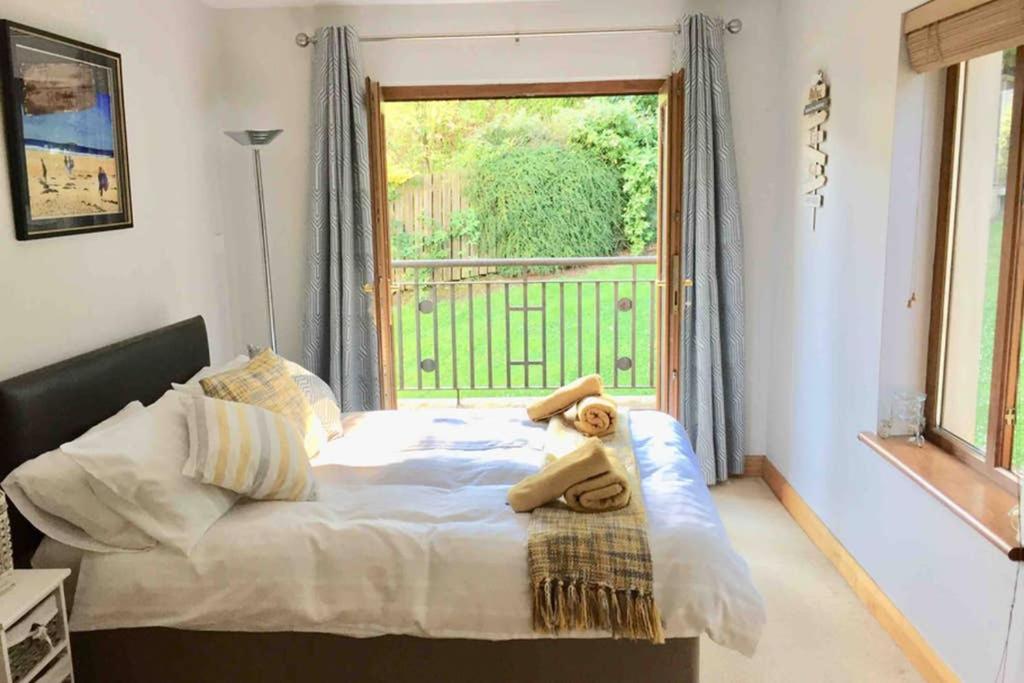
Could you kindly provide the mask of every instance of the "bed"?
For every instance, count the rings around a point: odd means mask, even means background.
[[[12,509],[11,517],[18,565],[60,556],[77,569],[75,597],[70,616],[76,676],[81,681],[362,680],[401,681],[615,680],[697,681],[700,634],[743,652],[753,651],[765,616],[745,565],[730,547],[679,423],[653,410],[630,413],[633,439],[648,511],[655,584],[668,642],[659,646],[576,633],[557,638],[540,637],[530,630],[525,541],[527,516],[513,514],[503,503],[507,488],[542,462],[543,429],[529,423],[520,410],[473,412],[378,412],[346,416],[345,436],[332,442],[314,463],[321,497],[314,503],[240,503],[212,527],[189,558],[166,548],[134,553],[68,553],[46,540]],[[0,475],[88,429],[132,400],[154,402],[172,382],[183,382],[210,361],[203,319],[193,319],[0,383]]]

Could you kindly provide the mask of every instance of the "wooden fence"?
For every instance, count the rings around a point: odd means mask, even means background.
[[[419,176],[408,181],[399,189],[397,197],[389,202],[389,214],[393,238],[396,232],[403,232],[420,241],[439,226],[445,230],[450,230],[452,215],[470,207],[463,193],[463,179],[459,174],[439,173]],[[455,238],[448,241],[446,254],[405,254],[401,258],[469,258],[481,256],[474,245],[467,242],[462,238]],[[494,268],[452,268],[436,274],[441,278],[448,280],[459,280],[495,272]]]

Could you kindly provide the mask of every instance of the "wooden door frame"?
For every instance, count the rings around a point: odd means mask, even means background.
[[[497,99],[514,99],[552,97],[576,97],[657,94],[666,79],[621,79],[593,81],[499,84],[411,85],[385,86],[381,88],[383,100],[389,102],[451,100]]]
[[[382,89],[379,83],[366,78],[366,102],[368,117],[368,137],[370,164],[371,209],[373,226],[374,262],[374,281],[371,286],[374,297],[374,311],[378,334],[378,360],[380,384],[380,404],[382,409],[395,409],[397,405],[392,354],[393,345],[391,311],[391,255],[387,189],[386,162],[386,134],[382,111]]]
[[[682,178],[683,78],[681,69],[665,78],[531,83],[427,85],[397,85],[383,86],[367,78],[372,199],[373,207],[376,282],[374,288],[379,335],[381,372],[381,400],[383,408],[395,408],[397,404],[394,380],[393,347],[390,284],[390,244],[386,170],[386,142],[382,109],[383,102],[609,96],[620,95],[658,95],[667,89],[672,102],[670,114],[671,138],[680,142],[669,147],[670,166],[668,176],[672,204],[669,208],[669,225],[658,224],[658,285],[669,294],[665,301],[674,301],[666,321],[658,320],[658,339],[659,369],[655,384],[659,409],[679,418],[679,372],[682,293],[681,261],[682,257]],[[667,244],[671,258],[663,265],[660,257],[663,241]]]
[[[682,209],[683,193],[684,85],[683,71],[679,70],[665,79],[659,89],[658,208],[658,284],[660,291],[658,299],[658,353],[660,361],[656,389],[658,409],[668,413],[677,419],[681,418],[680,391],[682,311],[685,301],[685,292],[682,269],[683,249]]]

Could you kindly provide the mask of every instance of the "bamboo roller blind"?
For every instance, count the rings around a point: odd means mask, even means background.
[[[916,72],[926,72],[989,53],[1024,44],[1024,0],[932,0],[906,13],[903,20],[911,66]]]

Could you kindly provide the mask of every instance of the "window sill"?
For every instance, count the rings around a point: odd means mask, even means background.
[[[1017,503],[1016,497],[929,441],[919,448],[908,443],[905,437],[885,439],[871,432],[860,432],[858,439],[882,456],[932,495],[1014,561],[1024,561],[1024,550],[1011,523],[1010,512]]]

